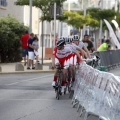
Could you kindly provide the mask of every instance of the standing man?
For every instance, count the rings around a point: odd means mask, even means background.
[[[24,65],[25,67],[28,60],[28,44],[27,46],[29,35],[27,30],[24,35],[21,36],[20,40],[22,48],[22,57],[24,61]]]
[[[33,47],[34,35],[35,34],[31,33],[29,38],[28,41],[28,57],[29,61],[28,59],[28,65],[27,69],[30,69],[31,65],[33,70],[34,69],[35,69],[33,61],[34,61],[34,50],[36,50],[34,46]]]
[[[82,41],[89,51],[91,54],[94,50],[94,48],[93,44],[89,39],[89,35],[84,35],[84,37]]]

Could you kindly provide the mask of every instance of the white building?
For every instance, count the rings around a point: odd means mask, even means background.
[[[23,23],[25,24],[23,25],[29,26],[29,6],[17,6],[13,3],[17,0],[8,0],[7,3],[7,9],[5,10],[0,10],[0,17],[5,17],[9,15],[13,16],[14,17],[19,21]],[[40,50],[39,48],[40,57],[41,59],[41,44],[42,46],[41,42],[42,43],[41,37],[42,29],[41,25],[42,26],[39,18],[40,18],[42,13],[41,10],[35,7],[32,7],[32,32],[38,35],[39,37],[39,42]],[[43,55],[45,58],[46,49],[45,51],[46,46],[47,48],[51,48],[52,50],[52,39],[50,39],[50,32],[51,34],[53,34],[54,33],[54,29],[53,28],[54,28],[53,26],[52,28],[52,33],[51,32],[51,24],[54,25],[53,21],[50,25],[50,23],[49,23],[45,21],[43,24],[43,36],[44,46],[43,53],[44,51]],[[56,27],[57,29],[59,28],[57,27]],[[53,35],[51,35],[52,37]]]
[[[105,9],[112,9],[115,3],[115,0],[93,0],[94,2],[94,7],[98,7],[99,9],[99,7]]]

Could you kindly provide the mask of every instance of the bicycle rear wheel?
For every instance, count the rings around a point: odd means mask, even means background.
[[[61,90],[61,86],[58,86],[57,90],[56,88],[56,99],[58,99],[59,101],[60,95],[62,95]]]

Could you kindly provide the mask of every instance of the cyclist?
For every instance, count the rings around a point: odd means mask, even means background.
[[[63,72],[62,88],[61,92],[64,92],[65,85],[66,81],[65,82],[65,77],[67,70],[66,66],[68,65],[66,59],[67,61],[66,57],[67,59],[68,53],[71,53],[72,52],[70,48],[65,46],[64,47],[65,41],[64,39],[59,39],[57,43],[55,49],[54,47],[53,57],[52,66],[54,67],[56,65],[61,65],[62,68],[63,66],[62,74]],[[52,86],[55,87],[55,83],[57,80],[57,72],[58,70],[57,69],[55,70],[54,79],[52,83]],[[76,53],[80,59],[80,57],[79,54],[76,52]]]
[[[65,42],[64,39],[58,39],[58,43],[57,41],[56,46],[54,49],[53,56],[54,61],[53,59],[52,64],[53,68],[54,67],[58,65],[59,65],[63,68],[62,72],[63,74],[62,83],[61,87],[62,86],[61,92],[64,92],[65,85],[66,81],[65,81],[66,67],[67,66],[66,59],[66,53],[72,50],[68,49],[70,48],[65,48],[64,46]],[[58,70],[57,69],[55,70],[54,79],[52,83],[52,86],[55,87],[55,83],[57,80],[57,74]]]
[[[72,76],[72,82],[76,81],[75,80],[75,69],[77,61],[77,56],[80,60],[81,59],[80,55],[77,54],[81,53],[84,57],[84,51],[74,43],[73,42],[73,37],[68,37],[66,40],[66,47],[67,47],[71,48],[73,55],[73,57],[70,61],[70,69]]]
[[[74,35],[73,38],[74,43],[78,46],[84,50],[85,57],[87,58],[91,58],[90,52],[89,52],[87,48],[82,41],[79,40],[79,36],[78,35]]]

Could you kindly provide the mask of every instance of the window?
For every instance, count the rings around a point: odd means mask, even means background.
[[[0,0],[0,6],[6,7],[7,5],[7,1],[5,0]]]

